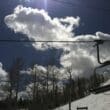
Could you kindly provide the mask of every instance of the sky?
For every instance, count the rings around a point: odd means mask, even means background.
[[[106,39],[110,39],[110,21],[109,23],[110,15],[110,1],[106,0],[106,2],[103,0],[67,0],[69,1],[63,0],[3,0],[0,4],[0,39],[16,40],[21,40],[25,39],[38,41],[39,40],[47,41],[48,40],[54,41],[61,40],[68,41],[72,40],[74,41],[79,40],[83,40]],[[56,43],[16,43],[0,42],[0,61],[4,67],[9,68],[13,60],[18,57],[23,57],[27,65],[27,66],[33,63],[37,63],[39,65],[55,65],[61,67],[66,67],[71,66],[74,71],[74,74],[79,74],[86,73],[85,75],[93,73],[94,68],[98,65],[96,55],[96,49],[92,46],[95,44],[71,44],[73,45],[62,43],[64,44]],[[101,52],[105,54],[101,54],[101,60],[109,60],[109,50],[110,43],[105,43],[101,48]]]
[[[74,16],[79,16],[81,19],[80,29],[77,29],[77,33],[80,34],[78,33],[86,34],[84,33],[90,34],[90,33],[94,34],[95,32],[100,31],[106,33],[110,33],[109,30],[110,22],[109,24],[110,14],[110,10],[109,6],[110,2],[109,0],[106,0],[106,2],[103,0],[93,0],[95,1],[89,0],[82,0],[84,1],[78,0],[68,0],[73,6],[70,5],[66,3],[60,2],[57,1],[65,1],[67,0],[7,0],[9,1],[6,0],[2,1],[1,0],[0,6],[1,14],[0,18],[2,23],[2,18],[9,13],[11,13],[15,7],[19,4],[22,4],[24,6],[29,6],[34,8],[38,8],[42,9],[43,8],[48,11],[49,15],[51,15],[53,17],[57,17]],[[47,2],[47,3],[44,2],[48,1]]]

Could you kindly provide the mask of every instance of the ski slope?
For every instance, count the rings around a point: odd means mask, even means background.
[[[72,110],[77,110],[77,107],[83,107],[88,106],[88,110],[110,110],[110,92],[105,92],[107,93],[103,93],[96,95],[92,94],[84,98],[79,100],[72,103]],[[68,107],[68,105],[64,105],[66,106],[60,107],[54,110],[69,110]]]
[[[71,104],[72,107],[72,110],[77,110],[77,107],[83,107],[87,106],[88,108],[88,110],[110,110],[110,91],[107,92],[94,95],[96,94],[92,94],[86,97],[76,101],[72,102],[72,106]],[[54,110],[69,110],[68,107],[68,103],[67,105],[60,107]],[[107,85],[109,81],[110,82],[109,80],[107,83]],[[106,85],[105,83],[104,85]]]

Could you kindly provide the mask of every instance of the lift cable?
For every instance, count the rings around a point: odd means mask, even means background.
[[[43,43],[85,43],[98,42],[110,42],[110,40],[103,40],[99,39],[95,40],[75,40],[77,41],[73,40],[75,41],[69,40],[70,41],[66,40],[44,40],[46,41],[42,40],[9,40],[5,39],[7,40],[3,39],[5,40],[0,40],[0,42],[13,43],[18,43],[22,42],[20,43],[24,42],[22,43],[26,42],[35,43],[36,42],[41,43],[45,42]]]

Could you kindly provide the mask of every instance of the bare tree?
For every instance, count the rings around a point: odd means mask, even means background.
[[[36,109],[36,107],[40,109],[42,108],[42,105],[41,107],[40,105],[43,103],[43,92],[42,94],[43,86],[43,78],[45,74],[43,73],[46,73],[46,69],[42,66],[36,65],[34,65],[32,69],[32,70],[31,74],[33,78],[32,83],[32,87],[29,89],[31,89],[30,93],[31,92],[30,94],[32,94],[32,106],[31,104],[32,109],[31,107],[32,110]],[[38,107],[39,105],[41,108],[40,108]],[[38,101],[39,103],[40,104],[37,103]]]
[[[9,75],[10,89],[10,94],[9,99],[11,100],[12,99],[12,95],[13,95],[12,91],[15,90],[15,99],[17,104],[18,95],[19,89],[20,72],[21,68],[22,70],[23,64],[23,60],[20,58],[18,58],[16,59],[15,60],[11,66],[11,67],[9,71]]]
[[[71,85],[72,81],[72,73],[71,68],[67,68],[67,71],[69,75],[69,110],[71,110],[71,101],[72,97],[71,99],[71,94],[72,90],[71,92],[72,88],[72,83]]]

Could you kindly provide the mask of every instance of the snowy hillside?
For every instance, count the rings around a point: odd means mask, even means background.
[[[77,101],[74,101],[72,104],[72,110],[77,110],[77,107],[83,107],[87,106],[88,108],[88,110],[110,110],[110,91],[108,92],[103,93],[99,94],[94,95],[96,94],[92,94],[88,96]],[[64,105],[66,106],[60,107],[54,110],[69,110],[68,107],[68,105]],[[110,81],[106,81],[109,82],[110,82]]]
[[[88,110],[110,110],[110,92],[108,93],[104,93],[96,95],[92,94],[80,100],[76,101],[72,103],[72,110],[77,110],[77,107],[83,107],[88,106]],[[56,110],[69,110],[68,107],[68,105],[65,105],[65,106],[55,109]]]

